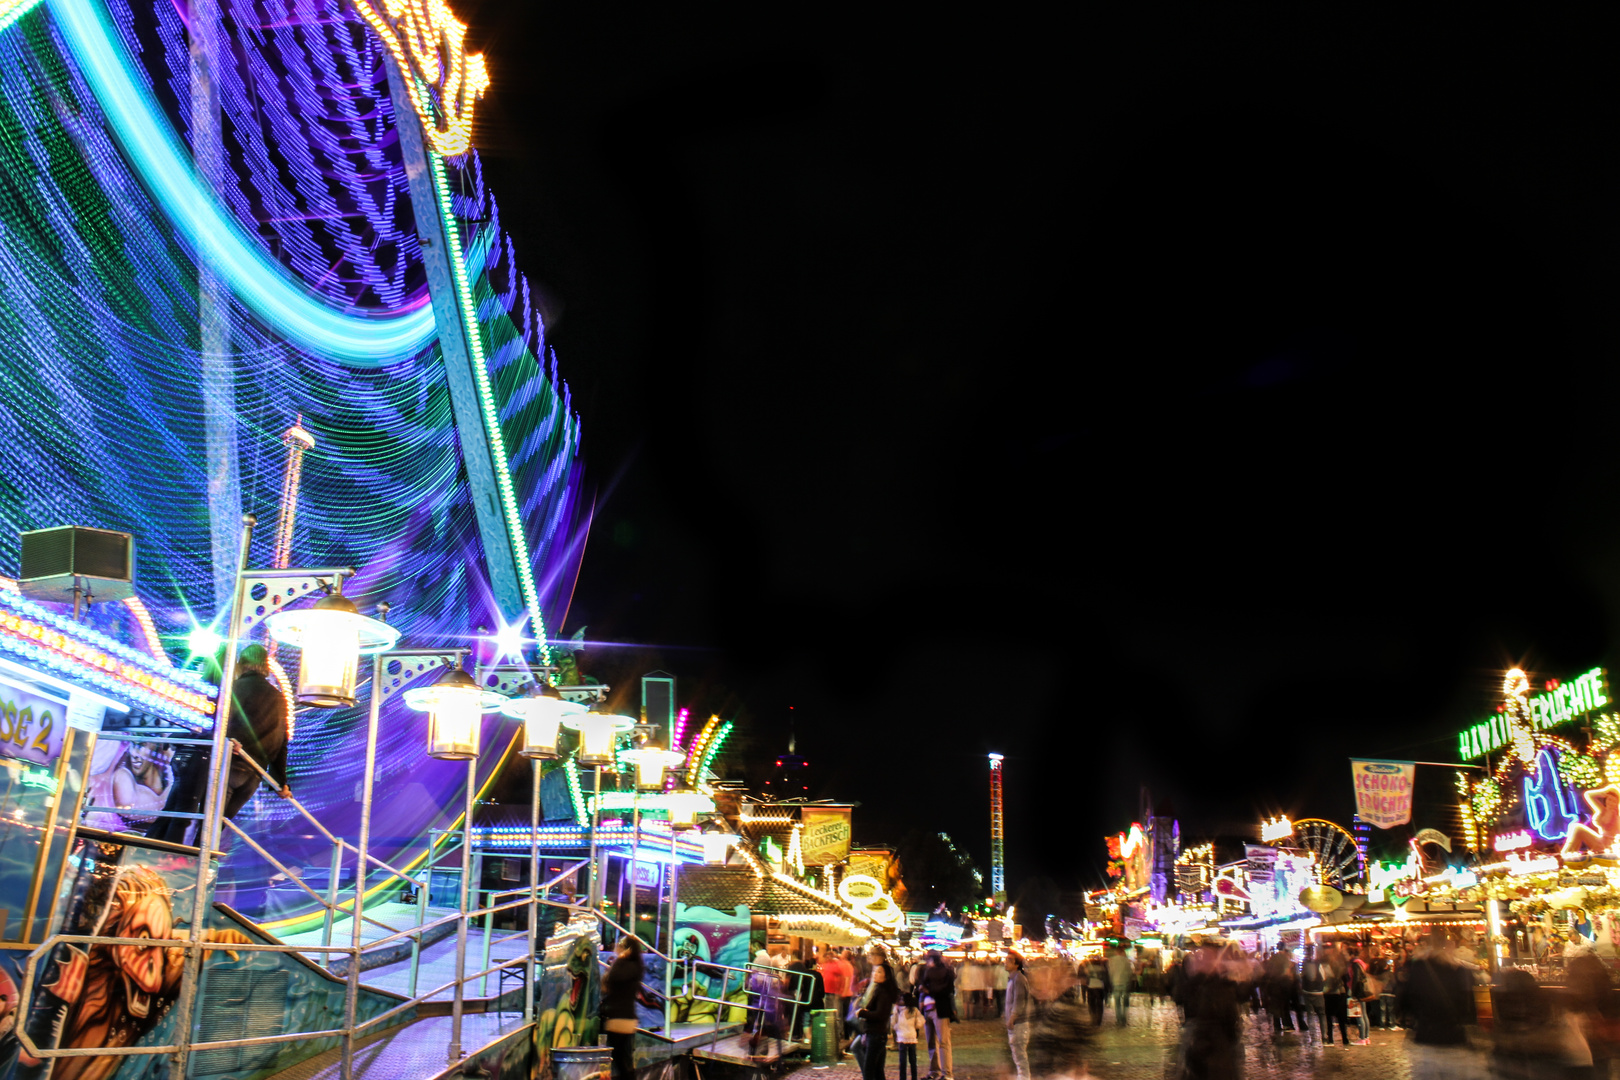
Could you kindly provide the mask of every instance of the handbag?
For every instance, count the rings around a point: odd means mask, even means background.
[[[867,1049],[867,1035],[863,1032],[854,1036],[849,1045],[850,1052],[863,1067]]]

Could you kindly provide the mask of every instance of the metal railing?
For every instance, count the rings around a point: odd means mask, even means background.
[[[343,1038],[345,1075],[351,1074],[355,1040],[448,990],[453,991],[453,1044],[458,1046],[465,987],[481,979],[481,996],[487,996],[488,976],[519,965],[526,966],[524,1018],[533,1023],[538,956],[536,930],[541,905],[576,913],[591,910],[588,905],[551,898],[551,890],[589,866],[590,859],[574,861],[544,882],[538,880],[538,864],[532,867],[530,885],[501,891],[477,889],[480,905],[425,921],[425,902],[431,877],[421,882],[367,853],[363,864],[419,889],[416,926],[399,928],[365,914],[358,874],[355,900],[338,901],[338,883],[345,851],[359,855],[359,847],[331,833],[301,802],[289,795],[285,801],[332,845],[331,874],[325,896],[315,890],[231,820],[221,819],[248,847],[305,892],[324,913],[321,945],[253,944],[239,932],[211,930],[205,938],[190,933],[168,941],[93,934],[53,934],[26,955],[18,1008],[20,1015],[29,1016],[41,963],[55,956],[64,967],[57,980],[82,978],[83,971],[68,973],[74,965],[87,965],[89,947],[131,946],[142,949],[183,949],[189,958],[211,952],[273,952],[298,955],[319,954],[329,962],[338,955],[349,958],[343,1023],[337,1027],[249,1038],[196,1041],[186,1038],[166,1045],[56,1049],[37,1045],[23,1024],[15,1029],[23,1050],[39,1060],[74,1057],[176,1055],[175,1075],[184,1077],[185,1062],[179,1059],[191,1052],[319,1038]],[[370,1018],[356,1022],[354,1010],[361,956],[406,939],[412,942],[410,992],[404,1000]],[[421,942],[427,932],[446,924],[458,925],[456,976],[428,990],[417,992]],[[332,945],[333,922],[340,912],[385,931],[387,935],[365,942],[356,937],[349,945]],[[480,971],[466,973],[466,927],[481,917],[485,928]],[[529,911],[528,928],[497,939],[492,935],[495,914],[527,907]],[[281,786],[232,739],[228,749],[276,791]],[[526,939],[524,955],[490,964],[490,948]],[[170,811],[141,815],[201,819],[203,815]],[[65,960],[55,954],[65,944],[71,951]],[[442,854],[429,850],[428,867]],[[199,859],[221,854],[198,851]],[[130,813],[115,807],[110,812]]]
[[[758,1003],[761,994],[748,988],[751,976],[756,973],[762,973],[772,978],[793,977],[795,991],[793,995],[779,994],[777,999],[794,1010],[795,1018],[798,1009],[812,1007],[811,994],[815,979],[808,973],[749,963],[739,967],[691,957],[669,957],[604,913],[597,912],[600,921],[618,931],[621,936],[636,937],[642,944],[642,953],[662,959],[665,969],[665,989],[661,991],[643,980],[642,988],[649,996],[662,1000],[664,1010],[664,1037],[674,1039],[675,1007],[678,1003],[700,1002],[715,1005],[708,1044],[712,1047],[720,1038],[721,1028],[735,1022],[727,1019],[732,1010],[763,1014],[769,1007]],[[699,970],[719,977],[720,987],[718,998],[698,993]],[[683,971],[678,985],[691,988],[691,993],[674,993],[673,980],[675,971]],[[730,1000],[732,977],[736,975],[737,989],[746,995],[742,1001]],[[598,957],[604,970],[611,966],[611,960],[605,955]],[[791,1043],[790,1030],[782,1039]],[[712,986],[714,977],[705,977],[705,981]]]

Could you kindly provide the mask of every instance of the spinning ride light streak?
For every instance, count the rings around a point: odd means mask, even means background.
[[[285,269],[270,260],[212,194],[200,184],[190,160],[153,100],[140,89],[118,37],[97,0],[48,0],[64,38],[125,151],[171,221],[229,285],[233,294],[250,307],[265,323],[303,348],[359,367],[381,366],[415,356],[431,343],[435,333],[433,312],[426,303],[392,312],[369,314],[338,311],[291,279]]]
[[[243,508],[265,516],[276,506],[289,448],[279,437],[296,413],[321,450],[303,460],[295,515],[279,545],[307,565],[355,565],[357,596],[394,604],[393,623],[417,640],[464,634],[493,614],[485,565],[491,542],[506,546],[531,634],[544,639],[574,580],[590,498],[583,489],[579,423],[474,151],[435,163],[426,209],[459,244],[451,300],[483,370],[468,370],[474,414],[505,474],[490,481],[497,511],[495,540],[476,526],[475,501],[423,276],[422,250],[396,129],[417,124],[392,106],[384,46],[346,0],[257,0],[251,20],[234,1],[217,29],[223,170],[204,208],[232,230],[250,264],[219,293],[234,384],[218,412],[235,427]],[[7,405],[16,427],[0,447],[0,504],[12,529],[86,520],[137,533],[143,546],[136,586],[148,604],[151,633],[133,605],[99,605],[90,618],[120,646],[179,641],[212,619],[205,456],[197,386],[202,357],[197,277],[207,257],[165,201],[177,184],[195,186],[187,143],[188,29],[168,0],[64,0],[14,6],[1,0],[0,97],[0,338],[9,344]],[[459,800],[466,771],[421,762],[422,721],[389,704],[378,754],[378,786],[400,811],[377,856],[404,866]],[[354,727],[346,710],[303,714],[289,762],[300,799],[334,831],[353,831]],[[240,821],[269,850],[294,864],[307,857],[285,804],[261,797]],[[342,341],[319,329],[298,340],[271,319],[259,286],[288,295],[311,318],[336,322]],[[141,137],[177,167],[170,178],[151,176],[113,119],[151,123]],[[142,684],[135,703],[195,727],[209,717]],[[506,744],[512,722],[488,719],[480,735],[486,747]],[[15,534],[0,528],[0,572],[17,565]],[[29,642],[54,664],[80,662]],[[239,880],[263,878],[244,855]],[[109,78],[128,92],[124,100],[105,94]],[[481,791],[497,762],[479,765]],[[396,334],[415,319],[420,334]]]

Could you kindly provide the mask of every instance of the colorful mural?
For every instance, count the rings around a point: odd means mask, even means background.
[[[538,1020],[534,1030],[537,1076],[548,1077],[551,1073],[549,1048],[595,1045],[598,1037],[601,969],[598,960],[601,942],[595,917],[587,915],[573,918],[547,939],[536,1001]]]
[[[63,934],[151,939],[150,946],[60,944],[40,965],[35,993],[24,1020],[31,1041],[41,1048],[84,1048],[162,1045],[175,1040],[173,1010],[180,988],[185,951],[157,943],[186,939],[197,872],[195,857],[128,842],[81,838],[75,845],[76,872],[63,896]],[[204,958],[193,1039],[202,1043],[329,1029],[341,1022],[345,985],[298,955],[225,949],[208,952]],[[54,1059],[54,1066],[12,1046],[22,952],[3,954],[0,996],[7,1006],[0,1027],[0,1080],[160,1080],[168,1076],[169,1060],[165,1055],[93,1056]],[[333,1038],[194,1051],[189,1075],[257,1080],[337,1045]],[[226,909],[209,905],[210,919],[202,940],[227,944],[276,944],[275,940]],[[356,1005],[361,1020],[399,1004],[400,997],[366,990]]]
[[[697,998],[715,998],[738,1003],[739,1007],[727,1009],[726,1022],[743,1022],[747,1011],[740,1007],[746,1000],[746,984],[733,974],[729,978],[704,964],[741,968],[751,960],[757,948],[763,948],[764,941],[754,941],[753,920],[747,907],[739,905],[730,913],[700,905],[692,906],[677,902],[676,926],[673,955],[679,960],[695,960],[690,980],[683,972],[671,988],[675,1023],[700,1023],[714,1020],[717,1005]]]

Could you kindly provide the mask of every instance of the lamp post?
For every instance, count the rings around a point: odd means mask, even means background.
[[[632,934],[637,932],[637,872],[639,860],[640,820],[640,800],[642,791],[663,790],[665,770],[682,764],[686,755],[673,750],[663,749],[644,741],[641,745],[622,753],[620,758],[635,767],[635,797],[633,805],[633,824],[630,863],[629,915],[628,925]],[[654,729],[638,727],[638,734],[643,731],[650,733]]]
[[[472,871],[472,825],[476,795],[476,772],[482,714],[502,706],[508,699],[503,693],[484,689],[460,668],[460,659],[447,666],[435,684],[405,691],[406,706],[429,713],[429,733],[428,756],[444,760],[466,760],[467,782],[462,831],[462,879],[458,895],[459,919],[457,925],[457,979],[453,991],[451,1036],[446,1056],[452,1065],[461,1059],[461,1040],[468,913]],[[467,650],[456,650],[463,656]]]
[[[176,1051],[170,1069],[171,1080],[184,1080],[191,1045],[195,990],[200,968],[201,951],[197,948],[206,918],[209,875],[215,853],[230,769],[227,742],[237,650],[245,633],[261,622],[270,622],[278,640],[291,645],[308,638],[322,641],[322,652],[314,664],[300,665],[300,686],[307,680],[311,691],[306,704],[321,707],[353,702],[353,674],[360,654],[388,649],[399,635],[385,623],[360,615],[352,602],[342,596],[343,581],[355,573],[350,567],[249,569],[247,561],[256,517],[245,514],[215,710],[210,761],[204,799],[203,818],[198,831],[198,869],[176,1013]],[[297,611],[285,610],[289,604],[314,596],[323,598],[313,608]]]
[[[580,715],[562,719],[563,726],[578,731],[581,743],[575,756],[578,764],[592,767],[594,771],[594,798],[592,807],[589,850],[590,884],[590,904],[599,910],[601,902],[601,876],[597,864],[597,838],[600,815],[601,773],[602,766],[612,764],[614,744],[619,734],[633,730],[635,721],[627,717],[593,711]]]
[[[554,687],[550,686],[542,675],[525,694],[509,699],[502,708],[502,714],[523,721],[523,741],[520,753],[531,760],[532,766],[529,923],[527,976],[525,980],[525,1019],[532,1022],[535,1018],[535,992],[537,936],[539,918],[538,885],[540,878],[539,842],[540,810],[540,793],[543,761],[559,759],[559,730],[564,717],[584,714],[586,705],[564,700]]]

